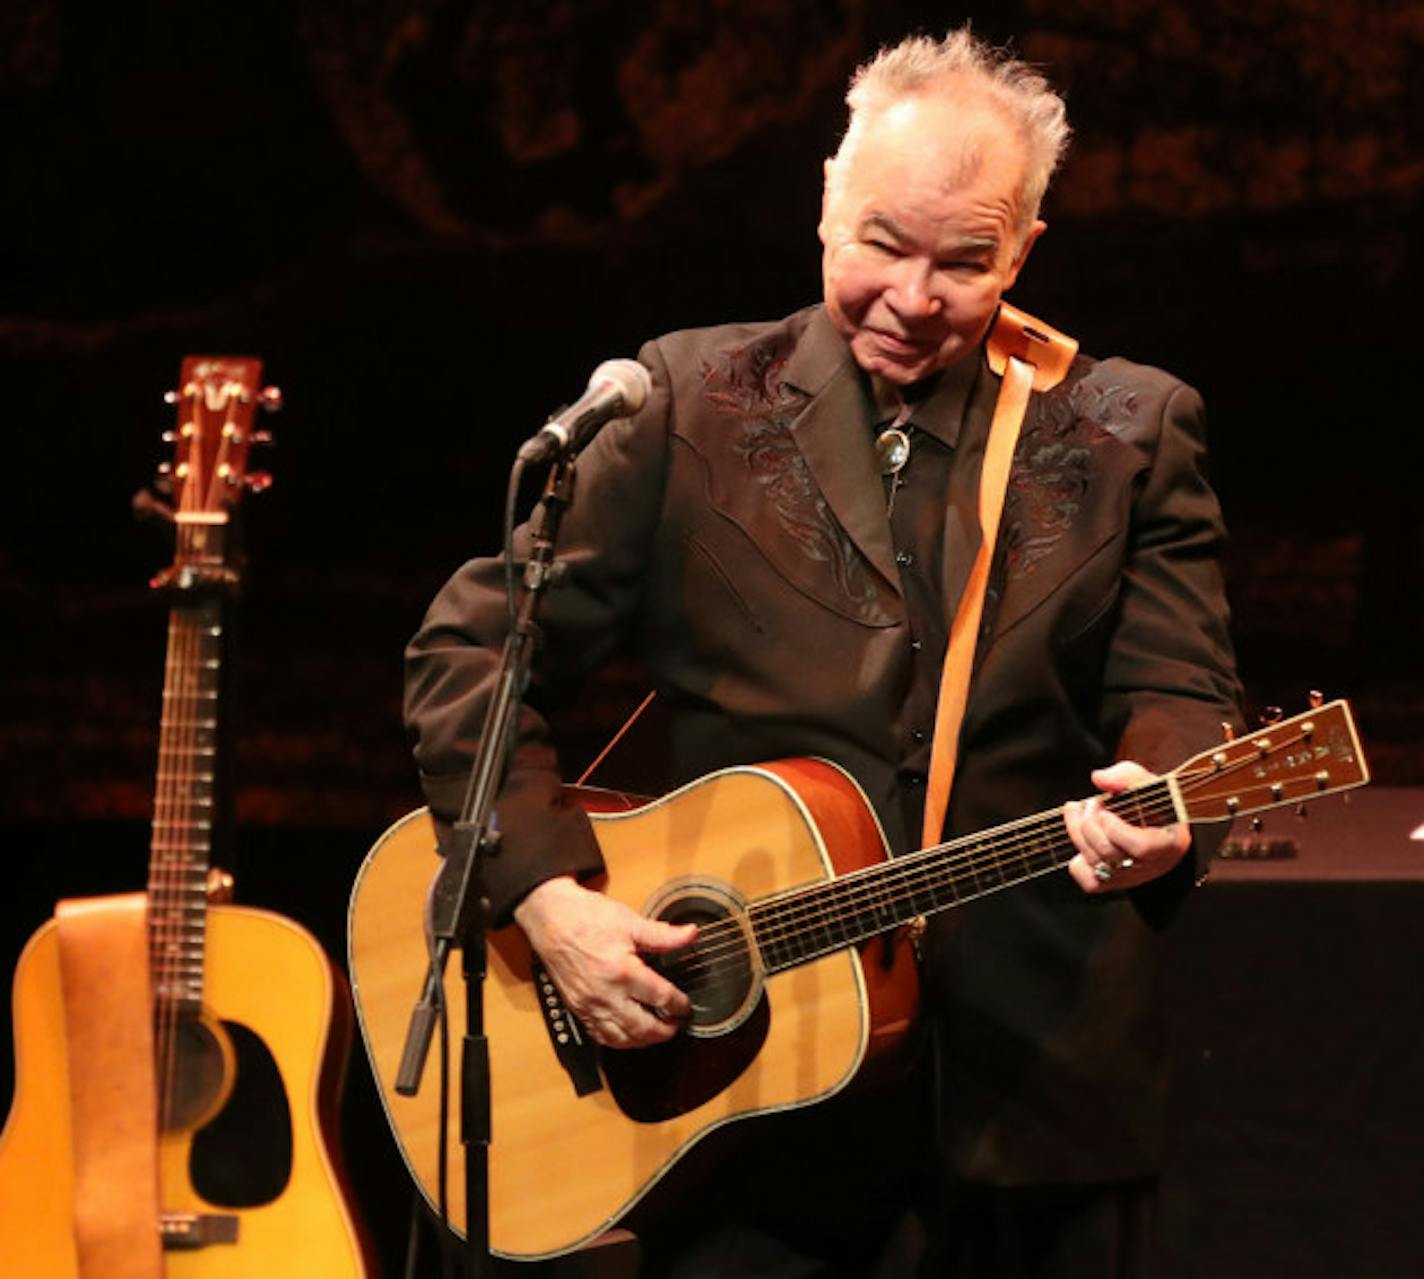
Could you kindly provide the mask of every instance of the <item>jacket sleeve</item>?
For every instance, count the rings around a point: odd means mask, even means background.
[[[1118,620],[1105,669],[1103,713],[1106,740],[1116,742],[1116,757],[1133,759],[1161,772],[1222,739],[1222,722],[1240,726],[1240,700],[1221,565],[1225,533],[1219,505],[1206,474],[1205,418],[1201,399],[1192,388],[1178,383],[1165,400],[1155,449],[1139,484],[1132,511],[1131,547],[1124,567]],[[1228,829],[1223,824],[1195,828],[1194,851],[1173,873],[1139,891],[1146,909],[1155,897],[1175,895],[1204,871]]]
[[[484,865],[484,886],[494,924],[505,924],[518,901],[539,882],[564,873],[588,880],[604,867],[587,815],[564,798],[546,713],[572,695],[629,632],[637,607],[664,491],[670,403],[666,370],[654,344],[639,354],[654,376],[652,394],[636,417],[608,423],[578,458],[573,498],[564,518],[556,549],[564,577],[541,599],[535,660],[518,721],[508,770],[495,807],[502,849]],[[502,558],[494,556],[466,562],[439,592],[406,650],[404,716],[423,790],[444,846],[461,807],[487,710],[497,680],[508,623]],[[521,574],[531,543],[527,523],[515,533],[516,573]]]

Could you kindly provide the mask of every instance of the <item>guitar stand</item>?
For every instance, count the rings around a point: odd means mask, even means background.
[[[416,1095],[428,1053],[450,948],[460,944],[467,1011],[461,1063],[461,1141],[465,1148],[466,1276],[476,1279],[487,1273],[489,1255],[488,1149],[490,1138],[490,1091],[488,1042],[484,1034],[483,985],[486,972],[486,918],[489,900],[476,892],[484,859],[498,855],[499,836],[493,807],[506,773],[536,642],[535,615],[544,591],[556,584],[558,575],[553,553],[558,528],[573,493],[574,462],[571,450],[556,455],[531,527],[532,546],[523,577],[524,592],[503,651],[495,691],[487,712],[460,817],[432,894],[431,959],[423,992],[412,1012],[394,1089],[403,1096]],[[442,1224],[447,1224],[446,1207],[441,1203]]]

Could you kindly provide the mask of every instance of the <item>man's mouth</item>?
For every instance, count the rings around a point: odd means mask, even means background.
[[[881,346],[893,353],[905,355],[916,355],[925,353],[930,345],[923,340],[878,329],[870,329],[872,336]]]

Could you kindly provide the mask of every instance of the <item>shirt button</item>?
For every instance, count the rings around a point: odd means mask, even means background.
[[[928,735],[926,731],[918,728],[911,731],[911,737],[914,742],[918,743],[922,743],[927,740]]]
[[[925,776],[920,773],[908,773],[903,776],[903,785],[908,789],[917,789],[925,784]]]
[[[914,555],[910,552],[905,550],[901,550],[896,553],[895,558],[897,564],[904,567],[912,565],[914,561]]]
[[[923,646],[921,641],[917,638],[911,638],[909,645],[913,652],[917,652],[921,651]]]

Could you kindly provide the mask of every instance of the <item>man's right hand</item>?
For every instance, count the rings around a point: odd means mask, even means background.
[[[569,1007],[597,1042],[612,1049],[649,1045],[669,1040],[690,1012],[688,996],[641,961],[639,952],[663,954],[689,945],[696,937],[696,925],[673,925],[646,918],[621,903],[579,885],[571,876],[560,876],[542,883],[529,892],[514,910],[514,918],[536,951]]]

